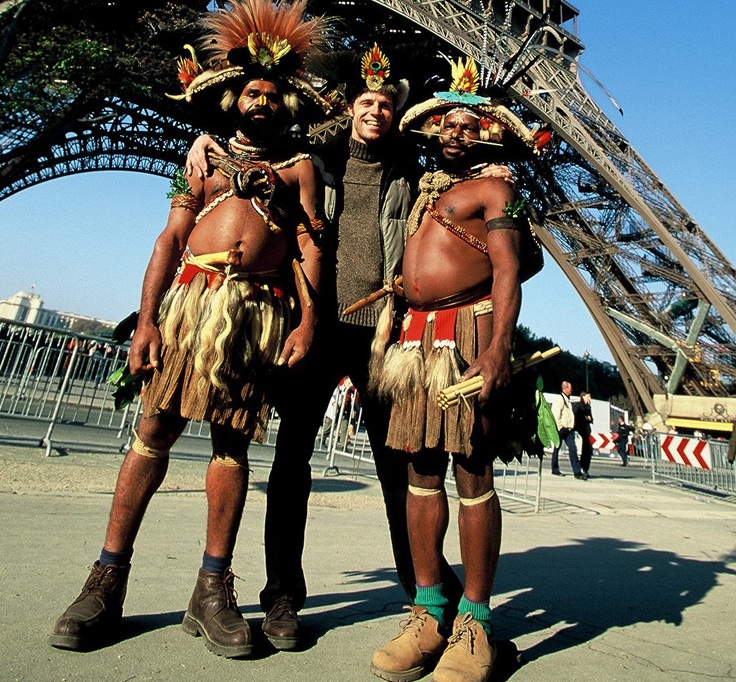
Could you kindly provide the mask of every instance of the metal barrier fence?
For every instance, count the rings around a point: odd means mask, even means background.
[[[127,348],[110,344],[109,340],[84,336],[66,331],[22,323],[0,321],[0,415],[23,418],[48,423],[47,431],[41,442],[49,455],[53,445],[53,433],[56,425],[62,423],[100,427],[116,432],[116,438],[123,438],[126,427],[130,428],[129,413],[131,408],[116,412],[112,395],[113,387],[106,383],[106,377],[127,361]]]
[[[652,432],[648,435],[638,435],[634,442],[634,453],[647,459],[651,469],[653,482],[670,481],[719,493],[736,494],[736,466],[727,459],[728,441],[685,437],[681,436],[669,436]]]
[[[132,431],[140,415],[141,403],[137,400],[122,410],[115,410],[113,387],[105,380],[127,361],[127,346],[112,345],[109,340],[36,325],[0,320],[0,416],[33,420],[47,425],[41,444],[49,456],[54,447],[55,429],[59,424],[96,427],[108,431],[121,451],[127,451],[132,441]],[[339,386],[336,390],[315,441],[315,464],[324,459],[323,476],[339,474],[341,466],[354,475],[374,475],[373,455],[362,420],[362,410],[355,392]],[[539,512],[541,497],[541,464],[525,456],[522,461],[499,467],[496,472],[498,494],[532,506]],[[207,422],[190,422],[183,435],[195,438],[209,438],[209,428]],[[271,413],[265,444],[274,446],[279,424],[278,414]]]

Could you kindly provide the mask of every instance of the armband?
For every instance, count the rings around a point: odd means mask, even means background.
[[[489,234],[492,230],[502,229],[509,229],[520,230],[520,226],[516,220],[506,216],[494,218],[486,222],[486,229]]]
[[[182,193],[174,195],[171,199],[171,208],[182,208],[197,214],[203,209],[203,202],[199,199],[190,194]]]
[[[296,228],[296,235],[299,236],[308,233],[320,233],[324,231],[324,221],[318,218],[310,218],[308,227],[304,222],[298,224]]]

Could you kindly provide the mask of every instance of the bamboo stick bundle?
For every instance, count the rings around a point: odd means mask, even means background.
[[[465,381],[447,387],[440,392],[437,398],[439,406],[443,410],[458,404],[462,399],[465,403],[469,399],[476,397],[482,389],[483,378],[480,374]],[[531,354],[524,355],[512,361],[512,372],[516,373],[526,368],[553,357],[561,352],[559,345],[544,351],[537,351]]]

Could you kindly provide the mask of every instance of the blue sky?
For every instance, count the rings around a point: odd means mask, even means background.
[[[682,0],[577,0],[579,35],[586,48],[580,61],[609,89],[624,110],[623,118],[591,84],[588,90],[658,176],[729,259],[736,263],[734,188],[736,184],[736,141],[730,127],[736,118],[735,72],[731,34],[736,23],[736,3],[731,0],[703,0],[697,4]],[[83,174],[47,182],[0,201],[0,299],[33,285],[48,307],[117,321],[138,307],[142,278],[155,238],[166,222],[168,181],[154,176],[116,171]],[[544,271],[524,286],[524,301],[520,321],[540,336],[551,337],[565,349],[580,355],[587,349],[597,359],[610,360],[611,355],[576,292],[550,259]]]

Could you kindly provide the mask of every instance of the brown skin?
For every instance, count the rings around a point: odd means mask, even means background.
[[[440,196],[435,209],[477,238],[486,241],[489,251],[488,258],[461,240],[425,213],[418,231],[407,240],[403,263],[403,284],[406,297],[410,304],[428,304],[443,297],[469,289],[493,277],[491,296],[494,308],[491,328],[485,329],[479,325],[481,344],[485,349],[463,375],[464,380],[479,374],[485,378],[479,398],[482,405],[486,402],[491,392],[508,385],[511,375],[510,359],[513,334],[521,305],[521,289],[518,275],[520,241],[518,231],[505,229],[486,231],[486,221],[503,216],[506,202],[513,199],[513,191],[509,184],[498,178],[482,177],[454,185]],[[478,147],[471,144],[479,138],[478,119],[460,112],[447,115],[439,140],[440,153],[447,170],[458,172],[473,165]]]
[[[403,263],[403,286],[409,304],[428,304],[450,295],[467,290],[492,278],[491,298],[494,309],[493,316],[483,316],[478,319],[479,348],[483,349],[465,373],[463,380],[479,374],[485,378],[479,399],[483,407],[492,393],[508,385],[511,377],[510,359],[513,334],[520,308],[521,292],[519,277],[519,234],[514,230],[503,229],[487,232],[485,225],[491,219],[503,216],[506,202],[513,199],[512,187],[500,178],[482,177],[457,184],[439,196],[435,209],[470,234],[487,243],[489,252],[487,257],[461,240],[425,213],[418,231],[407,240]],[[501,530],[501,511],[497,495],[481,503],[459,507],[458,518],[461,554],[465,575],[465,596],[472,601],[483,602],[490,598],[500,552]],[[440,564],[449,515],[446,494],[427,496],[408,495],[407,508],[411,548],[418,585],[429,586],[441,582]],[[449,172],[459,173],[472,167],[479,159],[482,147],[473,143],[480,135],[478,119],[464,112],[454,112],[447,115],[438,141],[442,166]],[[467,499],[478,498],[493,488],[493,463],[471,466],[469,459],[457,455],[454,466],[458,496]],[[419,452],[409,466],[409,484],[420,488],[439,489],[443,487],[446,466],[424,466],[423,458],[437,459],[437,453]],[[493,425],[485,417],[482,424],[487,431]]]
[[[425,225],[407,244],[408,261],[418,282],[416,286],[424,298],[412,298],[413,293],[408,294],[410,301],[430,301],[484,280],[491,274],[496,274],[495,294],[508,296],[513,287],[507,262],[512,262],[518,246],[513,235],[486,237],[485,220],[501,216],[505,201],[511,198],[514,181],[510,170],[502,166],[487,166],[484,172],[489,178],[472,182],[473,191],[466,191],[464,183],[453,189],[450,203],[440,202],[441,210],[463,211],[462,225],[482,239],[487,239],[495,257],[490,261],[436,225]],[[465,593],[471,600],[480,601],[489,598],[500,550],[501,516],[498,498],[494,496],[484,504],[460,508],[461,546],[466,573]],[[409,495],[407,508],[411,547],[418,584],[426,586],[439,583],[443,541],[448,525],[447,500],[445,496],[420,497]],[[513,325],[510,321],[518,312],[518,298],[504,310],[504,304],[499,301],[498,322],[483,332],[489,353],[468,369],[488,377],[488,390],[509,378],[508,356]],[[353,119],[352,137],[369,146],[381,140],[389,133],[394,116],[393,100],[382,93],[362,93],[354,101],[349,111]],[[204,178],[211,172],[206,155],[208,151],[223,152],[212,138],[202,136],[196,140],[187,158],[186,175]],[[470,498],[477,497],[493,486],[493,470],[489,464],[481,475],[471,474],[460,466],[455,469],[459,495]],[[443,476],[418,475],[410,465],[409,474],[411,485],[430,488],[441,487]],[[435,275],[424,271],[425,259],[420,257],[423,248],[431,249],[435,256],[426,260],[444,268],[436,290],[432,288]],[[478,203],[476,192],[489,196],[484,204]],[[491,332],[498,341],[491,350]],[[404,275],[406,284],[407,254],[405,256]]]
[[[196,225],[193,212],[180,208],[171,209],[166,227],[157,239],[144,279],[139,324],[132,341],[129,357],[132,373],[146,373],[160,365],[161,338],[156,323],[158,308],[165,291],[170,287],[184,249],[188,244],[195,255],[233,250],[241,254],[242,270],[257,272],[282,267],[288,272],[290,265],[285,233],[297,223],[313,218],[318,201],[316,175],[311,161],[304,160],[278,173],[280,182],[270,207],[284,231],[281,235],[271,232],[248,200],[232,197],[220,204]],[[132,547],[150,499],[165,477],[169,457],[149,458],[130,450],[121,468],[116,487],[104,546],[109,551],[122,551]],[[224,558],[232,554],[247,490],[248,469],[242,466],[227,466],[213,460],[208,469],[206,483],[208,514],[206,553]],[[269,135],[269,122],[275,120],[283,105],[277,86],[267,81],[253,81],[245,86],[238,103],[243,125]],[[167,450],[174,444],[187,423],[177,415],[162,413],[141,419],[138,429],[141,439],[151,447]],[[302,301],[301,323],[286,340],[280,361],[290,366],[301,360],[311,346],[316,320],[315,311]],[[222,455],[237,457],[247,451],[249,439],[240,432],[225,426],[211,425],[213,450]],[[318,290],[321,251],[306,233],[298,238],[306,276],[314,291]],[[208,176],[189,176],[190,185],[195,196],[207,202],[231,185],[218,171]]]
[[[241,270],[252,272],[271,270],[283,265],[288,246],[285,234],[290,228],[289,221],[295,224],[315,217],[318,200],[318,187],[315,170],[311,160],[306,159],[278,172],[280,181],[270,208],[284,231],[278,234],[271,231],[246,198],[232,197],[221,203],[195,226],[195,214],[183,208],[172,208],[166,227],[157,240],[144,279],[139,324],[131,344],[130,355],[131,371],[135,374],[148,372],[159,365],[161,340],[156,324],[158,306],[173,277],[186,245],[197,255],[234,250],[241,254]],[[277,86],[269,81],[254,81],[246,85],[238,101],[238,109],[244,117],[251,115],[260,122],[273,118],[281,110],[281,100]],[[302,322],[287,338],[279,362],[292,366],[303,358],[311,346],[316,320],[314,309],[302,301]],[[218,172],[205,177],[189,174],[189,183],[194,195],[208,204],[214,197],[230,188],[230,181]],[[321,252],[309,234],[298,237],[306,277],[314,290],[318,292]]]

